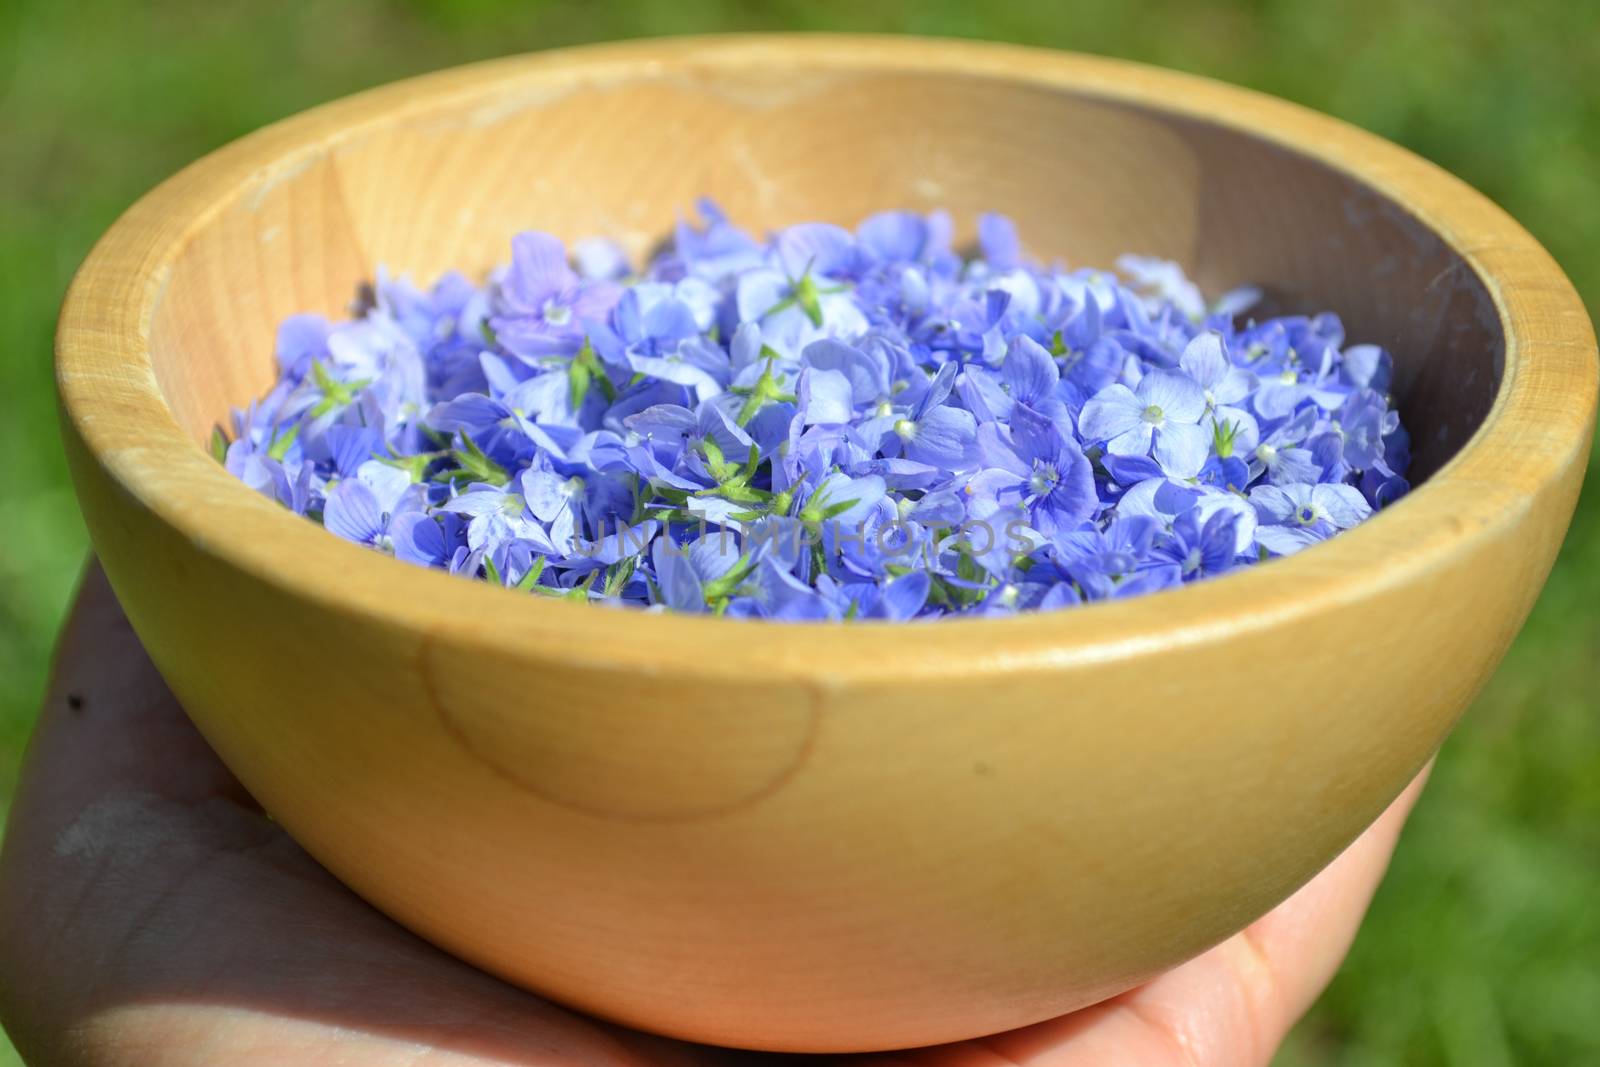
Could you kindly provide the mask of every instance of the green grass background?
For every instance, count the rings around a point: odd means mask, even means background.
[[[0,815],[6,805],[41,690],[52,640],[86,546],[59,449],[49,376],[54,313],[70,274],[96,237],[133,198],[181,165],[247,131],[315,103],[398,77],[478,58],[606,38],[717,30],[804,29],[871,30],[997,38],[1141,59],[1257,87],[1332,113],[1400,142],[1456,172],[1504,205],[1552,250],[1595,311],[1600,294],[1600,5],[1580,1],[1472,2],[1365,0],[1340,5],[1246,0],[1227,4],[937,0],[642,0],[607,4],[542,0],[370,0],[319,4],[154,0],[0,0],[0,451],[10,465],[0,496]],[[1600,534],[1600,491],[1587,493],[1547,590],[1503,668],[1450,741],[1348,964],[1282,1053],[1281,1067],[1600,1063]],[[0,1035],[0,1065],[15,1061]]]

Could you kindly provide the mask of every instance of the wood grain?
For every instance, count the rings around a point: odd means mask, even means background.
[[[1549,255],[1491,202],[1426,162],[1359,130],[1285,103],[1211,82],[1112,61],[994,45],[848,37],[757,37],[643,42],[529,56],[446,72],[358,95],[262,130],[184,170],[138,203],[107,233],[78,274],[62,313],[56,356],[68,454],[97,550],[151,655],[207,738],[262,803],[339,878],[412,929],[493,972],[593,1012],[689,1039],[788,1050],[866,1049],[945,1041],[1025,1024],[1114,994],[1216,943],[1280,901],[1348,844],[1425,762],[1495,666],[1531,607],[1566,528],[1587,458],[1596,397],[1595,339],[1581,304]],[[758,229],[812,217],[849,222],[884,207],[1009,211],[1039,255],[1099,264],[1126,250],[1178,257],[1210,288],[1259,281],[1277,310],[1339,309],[1356,337],[1390,346],[1424,485],[1364,526],[1294,558],[1172,593],[1055,614],[925,625],[780,626],[584,609],[412,568],[343,542],[237,484],[198,447],[213,423],[269,385],[275,321],[302,309],[341,313],[355,283],[382,264],[425,281],[446,267],[488,268],[518,229],[617,234],[641,251],[702,193]]]

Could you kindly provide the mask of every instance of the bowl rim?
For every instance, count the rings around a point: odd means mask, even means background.
[[[64,423],[115,483],[192,545],[286,594],[353,620],[414,631],[420,656],[436,641],[466,644],[528,661],[638,670],[707,682],[836,684],[1070,669],[1279,627],[1414,580],[1504,534],[1529,511],[1533,497],[1587,463],[1598,386],[1595,337],[1582,302],[1547,251],[1489,199],[1433,164],[1368,132],[1295,104],[1209,79],[1120,60],[1013,45],[897,36],[772,34],[648,39],[561,49],[476,63],[392,83],[291,116],[206,155],[141,197],[100,239],[76,274],[62,307],[56,342],[57,385]],[[1435,233],[1472,269],[1494,302],[1506,348],[1500,385],[1485,420],[1447,463],[1404,498],[1360,526],[1303,553],[1181,589],[1056,612],[898,623],[792,624],[599,608],[522,595],[399,562],[332,536],[235,480],[183,431],[159,390],[150,355],[150,325],[177,256],[206,222],[238,197],[277,181],[355,134],[428,111],[444,102],[496,94],[534,100],[539,91],[755,67],[966,75],[1033,86],[1221,125],[1308,157],[1372,189]]]

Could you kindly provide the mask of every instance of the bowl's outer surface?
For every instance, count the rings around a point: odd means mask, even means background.
[[[325,107],[255,134],[182,172],[131,209],[94,250],[68,295],[57,344],[70,461],[98,553],[148,650],[203,733],[265,807],[342,880],[417,932],[504,977],[634,1026],[711,1042],[799,1050],[864,1049],[943,1041],[1025,1024],[1116,993],[1222,939],[1274,905],[1338,853],[1416,773],[1496,665],[1536,597],[1570,517],[1587,453],[1597,385],[1593,334],[1580,303],[1551,259],[1496,206],[1427,163],[1351,127],[1248,92],[1127,64],[998,46],[910,40],[738,38],[627,44],[501,61],[399,84]],[[380,261],[424,280],[445,267],[487,268],[517,228],[625,234],[640,250],[701,192],[759,227],[815,216],[849,222],[885,206],[1010,210],[1039,252],[1099,263],[1126,249],[1179,257],[1214,287],[1253,279],[1281,287],[1284,302],[1348,310],[1355,336],[1393,346],[1426,484],[1364,526],[1300,556],[1179,592],[1044,616],[912,626],[779,626],[580,609],[411,568],[341,542],[237,484],[197,446],[212,424],[269,384],[272,326],[294,310],[338,311]]]

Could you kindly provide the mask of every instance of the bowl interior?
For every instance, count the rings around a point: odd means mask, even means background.
[[[1504,345],[1492,298],[1473,269],[1420,220],[1348,174],[1265,139],[1221,124],[1009,78],[862,67],[808,71],[755,63],[673,67],[633,64],[555,85],[532,76],[428,97],[322,144],[295,147],[197,225],[177,260],[151,323],[151,352],[158,381],[178,420],[198,443],[236,406],[261,394],[276,375],[271,346],[277,321],[298,311],[343,315],[357,286],[381,265],[426,285],[447,268],[479,273],[506,259],[511,234],[534,227],[571,239],[600,234],[620,238],[635,256],[647,251],[701,195],[709,195],[754,231],[810,218],[852,224],[882,208],[948,209],[966,233],[981,210],[1012,214],[1032,254],[1074,265],[1108,265],[1123,251],[1175,258],[1213,295],[1240,283],[1261,285],[1268,313],[1337,310],[1351,340],[1381,343],[1396,356],[1398,402],[1414,438],[1414,481],[1440,468],[1481,423],[1497,391]]]

